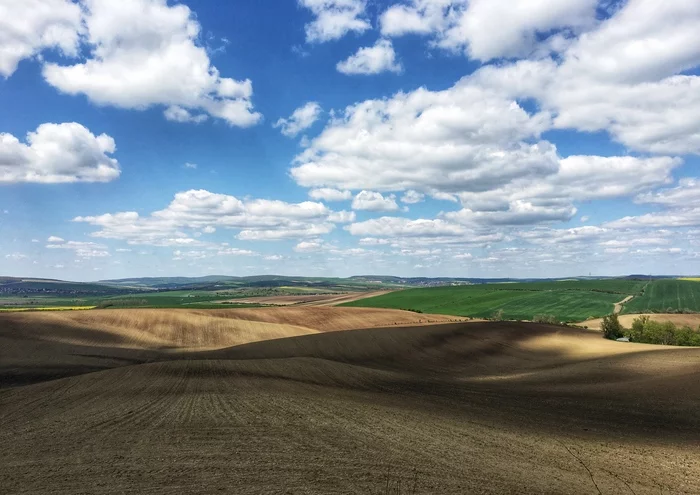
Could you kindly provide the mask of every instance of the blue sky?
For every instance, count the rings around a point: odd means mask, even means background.
[[[0,23],[0,260],[0,274],[86,280],[140,276],[270,273],[337,276],[372,273],[412,276],[538,277],[640,273],[700,274],[700,75],[700,6],[685,1],[507,0],[307,0],[230,2],[142,0],[35,0],[9,4]]]

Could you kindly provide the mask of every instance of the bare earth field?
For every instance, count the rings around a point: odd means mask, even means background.
[[[292,305],[300,305],[329,306],[377,296],[392,292],[388,290],[383,291],[361,292],[357,293],[341,294],[305,295],[273,296],[266,296],[234,299],[224,302],[229,302],[277,305],[281,306]]]
[[[678,326],[688,325],[692,328],[697,328],[700,324],[700,314],[671,314],[649,313],[645,316],[649,316],[651,320],[662,322],[670,321],[671,322]],[[622,325],[627,328],[630,328],[634,319],[638,318],[641,314],[626,314],[624,315],[618,315],[619,320]],[[601,329],[602,317],[581,322],[580,325],[584,325],[591,329]]]
[[[286,493],[400,493],[426,494],[503,493],[560,493],[623,494],[700,493],[700,349],[612,343],[593,331],[517,322],[470,322],[339,331],[341,316],[307,314],[305,322],[325,322],[311,334],[271,340],[255,339],[253,326],[246,338],[260,341],[229,346],[235,337],[214,338],[216,325],[205,318],[245,321],[230,310],[149,313],[145,310],[81,313],[0,315],[0,425],[0,493]],[[309,311],[359,308],[264,308],[262,316],[274,325],[295,325]],[[185,331],[168,330],[171,318],[203,318]],[[59,363],[65,378],[51,380]],[[39,318],[78,318],[59,321]]]

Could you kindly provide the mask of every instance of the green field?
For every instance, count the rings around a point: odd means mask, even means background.
[[[624,306],[623,313],[642,313],[646,312],[661,313],[688,312],[700,312],[700,282],[690,280],[668,279],[650,281],[643,294],[634,298]]]
[[[409,289],[343,304],[347,306],[378,307],[482,318],[490,318],[500,309],[505,319],[531,319],[537,315],[551,315],[562,321],[579,321],[612,313],[615,304],[629,294],[636,294],[643,290],[645,282],[630,280],[598,280],[568,281],[558,282],[546,282],[491,284],[413,289]]]

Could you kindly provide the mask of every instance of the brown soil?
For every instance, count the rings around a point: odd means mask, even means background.
[[[615,303],[614,308],[614,314],[616,314],[620,313],[623,307],[623,305],[633,299],[634,295],[631,295],[627,296],[619,302]]]
[[[414,327],[396,327],[313,334],[212,350],[158,349],[149,344],[133,350],[103,338],[88,346],[81,329],[73,342],[48,340],[36,326],[15,324],[10,332],[2,314],[2,344],[23,341],[45,347],[23,365],[34,372],[33,383],[0,391],[0,493],[414,493],[418,494],[511,493],[686,493],[700,493],[700,350],[610,342],[591,331],[517,322],[476,322]],[[88,358],[103,371],[47,381],[59,355]],[[0,367],[7,378],[7,346],[0,346]],[[292,313],[274,319],[297,321]]]
[[[676,325],[687,325],[697,329],[700,324],[700,314],[647,314],[652,320],[662,322],[670,321]],[[626,314],[618,316],[620,322],[625,328],[630,328],[634,319],[639,317],[641,314]],[[601,330],[602,318],[593,319],[582,322],[579,324],[589,327],[587,328]]]
[[[341,294],[305,295],[275,296],[265,296],[234,299],[224,302],[241,303],[253,303],[285,306],[290,305],[321,306],[330,306],[358,300],[385,294],[391,292],[389,289],[383,291],[361,292],[357,293]]]

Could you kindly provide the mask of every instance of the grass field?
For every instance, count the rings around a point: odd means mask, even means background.
[[[623,313],[640,313],[651,312],[662,313],[685,312],[700,312],[700,282],[689,280],[669,279],[653,280],[646,288],[643,294],[632,299],[623,309]]]
[[[615,303],[623,299],[625,295],[636,294],[643,290],[645,282],[632,280],[587,280],[576,281],[492,284],[403,290],[368,299],[364,299],[343,304],[347,306],[378,307],[391,308],[442,314],[487,318],[492,317],[497,311],[501,311],[505,319],[531,319],[537,315],[552,315],[561,321],[579,321],[612,313]]]

